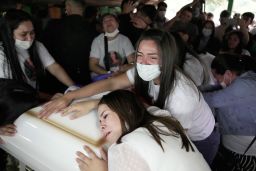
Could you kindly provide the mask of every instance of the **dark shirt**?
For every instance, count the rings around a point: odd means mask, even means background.
[[[76,15],[71,15],[65,17],[61,20],[49,23],[45,30],[46,34],[44,42],[49,51],[55,59],[65,70],[75,83],[82,85],[85,85],[91,82],[89,66],[89,56],[91,44],[94,36],[89,26],[82,16]]]
[[[131,20],[129,14],[122,14],[118,16],[119,18],[119,29],[120,33],[121,33],[126,36],[130,39],[134,47],[136,46],[136,43],[139,38],[141,34],[144,30],[143,29],[139,29],[133,26],[131,22],[129,21]]]

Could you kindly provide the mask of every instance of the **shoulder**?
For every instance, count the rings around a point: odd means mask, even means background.
[[[126,40],[126,41],[130,39],[126,36],[120,33],[118,35],[118,38],[122,40]]]
[[[175,86],[173,91],[175,92],[176,91],[186,91],[183,93],[189,93],[186,95],[193,94],[193,95],[198,94],[198,91],[196,86],[193,82],[192,80],[191,80],[180,71],[176,70],[175,73],[176,78],[175,81]]]
[[[42,48],[45,49],[46,49],[46,48],[42,42],[36,40],[35,43],[37,47],[37,48],[42,49]]]
[[[104,33],[102,33],[100,34],[93,39],[93,42],[97,42],[105,40],[104,39]]]

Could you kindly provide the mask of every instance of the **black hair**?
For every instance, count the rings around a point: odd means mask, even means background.
[[[225,52],[229,52],[230,48],[228,47],[228,43],[229,39],[232,35],[236,35],[239,39],[240,40],[238,45],[237,46],[234,50],[234,53],[241,54],[244,47],[243,40],[243,34],[242,32],[237,30],[234,30],[228,33],[227,34],[223,42],[223,46],[221,50]]]
[[[251,19],[251,23],[252,23],[254,18],[254,14],[250,12],[246,12],[242,14],[242,17],[244,17],[248,19],[250,18]]]
[[[104,13],[104,14],[100,16],[100,23],[103,24],[103,19],[108,16],[109,16],[113,17],[119,24],[119,19],[117,15],[114,13]]]
[[[232,54],[228,53],[223,53],[225,54],[220,54],[216,57],[215,57],[213,61],[212,60],[211,68],[214,69],[217,74],[224,75],[227,69],[228,70],[235,72],[238,76],[247,71],[254,70],[255,72],[256,66],[256,61],[253,57],[245,55]]]
[[[149,113],[135,93],[133,93],[127,90],[117,90],[103,96],[98,105],[105,104],[113,111],[117,114],[121,122],[122,130],[122,134],[117,141],[117,144],[122,143],[122,137],[140,127],[147,128],[150,133],[154,139],[161,147],[164,151],[162,144],[163,139],[159,136],[162,135],[168,136],[181,137],[182,141],[182,149],[184,146],[187,152],[191,148],[193,152],[194,150],[180,123],[174,118],[170,116],[155,116]],[[162,124],[167,127],[168,131],[165,131],[159,128],[159,126],[155,125],[154,122],[158,122]]]
[[[193,13],[193,8],[189,6],[183,8],[182,7],[181,12],[187,11],[191,13],[192,15]]]
[[[230,17],[230,15],[231,15],[229,11],[225,10],[223,10],[220,14],[220,18],[223,18]]]
[[[167,8],[167,4],[164,2],[162,1],[157,4],[158,8],[160,7],[164,7]]]
[[[209,12],[207,14],[208,17],[214,17],[213,13]]]

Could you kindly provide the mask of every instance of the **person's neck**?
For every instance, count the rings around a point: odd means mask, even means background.
[[[118,33],[116,36],[112,37],[107,37],[107,40],[110,41],[116,39],[114,38],[118,38],[116,37],[120,34]]]
[[[157,78],[153,80],[153,81],[155,85],[160,85],[160,77]]]

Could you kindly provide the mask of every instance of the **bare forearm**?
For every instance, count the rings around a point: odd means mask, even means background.
[[[108,91],[112,91],[117,89],[121,89],[129,87],[131,84],[128,79],[126,75],[126,73],[124,73],[124,74],[104,80],[98,81],[96,82],[83,87],[77,90],[69,92],[66,94],[65,95],[67,99],[73,100],[81,98],[87,97],[104,92]]]
[[[90,70],[95,73],[98,74],[106,74],[109,72],[97,65],[92,65],[94,66],[90,66]]]
[[[247,28],[242,28],[241,26],[240,31],[242,32],[243,36],[243,41],[244,45],[247,45],[249,41],[249,34]]]
[[[71,78],[70,78],[66,72],[59,64],[55,63],[51,65],[47,68],[49,72],[61,82],[67,86],[70,86],[75,84]]]

